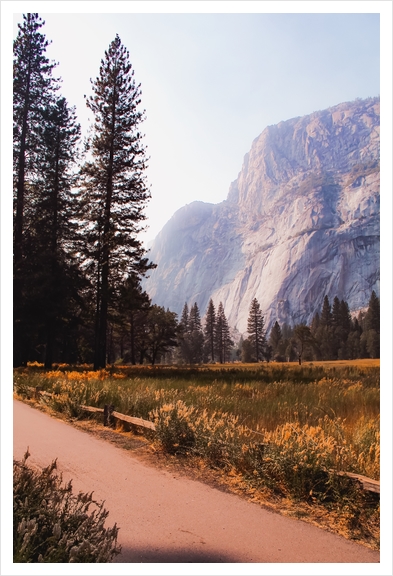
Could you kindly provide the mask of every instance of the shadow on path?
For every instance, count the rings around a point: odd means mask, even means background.
[[[136,549],[123,547],[121,554],[116,557],[113,561],[115,563],[236,563],[240,560],[229,556],[228,554],[217,552],[210,550],[205,552],[188,549],[153,549]]]

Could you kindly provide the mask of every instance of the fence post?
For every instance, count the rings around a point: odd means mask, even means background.
[[[42,391],[42,387],[41,386],[37,386],[36,385],[35,390],[34,396],[36,400],[39,400],[40,396],[40,392]]]
[[[107,405],[108,404],[104,405],[104,426],[113,426],[114,424],[114,419],[112,415],[114,408],[115,408],[113,404]]]

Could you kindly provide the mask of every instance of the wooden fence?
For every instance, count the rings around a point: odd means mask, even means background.
[[[83,411],[91,413],[98,413],[103,414],[103,420],[104,426],[114,426],[116,421],[124,422],[130,425],[155,431],[156,429],[154,423],[143,419],[122,414],[114,410],[114,405],[107,405],[103,408],[81,405],[80,407]],[[337,472],[332,470],[330,471],[341,476],[349,477],[360,484],[363,490],[380,494],[380,481],[374,480],[359,474],[342,471]],[[29,387],[35,398],[38,399],[42,396],[53,396],[53,394],[42,390],[38,387],[34,388]]]

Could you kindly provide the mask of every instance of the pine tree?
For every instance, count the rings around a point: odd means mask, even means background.
[[[26,313],[23,290],[26,280],[27,273],[24,267],[26,260],[25,248],[29,243],[25,232],[29,227],[26,223],[26,213],[31,211],[30,183],[34,180],[37,166],[37,155],[41,145],[41,134],[43,123],[43,112],[51,103],[58,84],[51,74],[55,65],[44,56],[49,43],[40,31],[45,22],[35,13],[23,15],[23,23],[18,25],[19,30],[13,46],[14,53],[13,74],[13,160],[14,182],[14,365],[17,366],[26,362],[30,337],[26,332],[24,317]]]
[[[119,298],[115,308],[117,308],[119,315],[117,322],[119,329],[120,335],[121,348],[119,352],[122,359],[125,355],[125,349],[124,341],[129,342],[129,359],[134,366],[137,362],[138,340],[143,340],[146,321],[146,316],[151,306],[148,294],[143,290],[137,275],[132,275],[127,277],[121,286],[119,292]],[[126,334],[123,332],[126,328]]]
[[[94,279],[96,306],[94,367],[98,369],[106,366],[106,346],[108,311],[112,288],[125,277],[132,274],[144,275],[150,267],[142,244],[137,238],[141,223],[145,218],[143,211],[151,195],[145,181],[146,156],[139,127],[144,118],[144,112],[139,111],[141,91],[134,79],[128,52],[117,34],[101,62],[99,77],[91,83],[94,95],[87,100],[87,105],[94,114],[94,131],[90,143],[91,161],[86,162],[82,172],[88,225],[84,232],[89,249],[85,259],[91,262],[90,270]]]
[[[368,308],[365,319],[365,324],[367,330],[373,329],[378,335],[380,332],[380,301],[376,294],[374,290],[373,290],[369,301]]]
[[[214,353],[215,351],[215,342],[214,335],[215,337],[216,314],[214,304],[210,298],[206,315],[205,322],[204,336],[205,338],[205,348],[207,353],[207,357],[210,357],[210,361],[214,363],[215,357]]]
[[[152,365],[157,363],[162,355],[166,354],[169,350],[177,345],[176,337],[177,325],[176,314],[168,309],[166,309],[157,305],[152,305],[147,315],[147,324],[146,322],[148,344],[147,349],[147,353]]]
[[[310,329],[306,324],[301,324],[294,327],[293,343],[296,349],[298,357],[299,366],[302,362],[302,358],[306,350],[314,348],[316,344],[315,340],[311,333]]]
[[[264,326],[264,319],[261,312],[260,305],[256,298],[254,298],[251,304],[249,313],[247,329],[249,335],[249,339],[253,346],[255,354],[256,361],[258,362],[263,359],[264,350],[266,342]]]
[[[365,331],[362,335],[362,338],[365,344],[368,355],[372,358],[379,358],[380,354],[380,300],[376,295],[375,291],[372,291],[367,312],[366,313],[364,321],[365,327]]]
[[[74,255],[77,251],[76,240],[76,232],[78,213],[78,200],[72,189],[75,183],[75,160],[77,156],[77,146],[80,135],[80,128],[76,121],[75,110],[69,108],[65,99],[60,97],[42,113],[45,123],[42,129],[40,150],[38,155],[36,180],[33,187],[34,203],[34,212],[31,216],[30,234],[33,250],[30,250],[29,267],[37,284],[37,290],[40,296],[41,306],[32,303],[39,318],[37,322],[44,322],[45,352],[45,368],[51,368],[56,341],[65,331],[81,300],[78,290],[82,285],[82,278]]]
[[[204,341],[202,327],[199,309],[197,303],[195,302],[190,311],[189,320],[189,333],[190,341],[191,359],[191,363],[201,363],[203,359],[203,343]]]
[[[283,356],[284,352],[283,347],[283,340],[282,335],[281,328],[277,320],[273,326],[270,333],[269,340],[269,345],[271,348],[271,354],[274,359],[283,360]]]
[[[222,302],[220,302],[217,312],[215,328],[215,345],[218,359],[220,363],[224,363],[229,360],[231,347],[233,346],[233,342],[230,336],[230,332],[228,323],[225,315],[224,308]]]
[[[332,315],[330,303],[327,295],[324,296],[324,297],[322,309],[320,317],[320,326],[323,327],[330,327],[332,322]]]
[[[319,324],[316,330],[313,334],[317,342],[320,353],[320,357],[324,360],[332,359],[333,355],[334,337],[332,323],[332,314],[331,307],[327,294],[324,297],[321,313],[319,319]]]
[[[187,302],[185,302],[182,312],[181,318],[180,320],[179,327],[184,333],[188,331],[189,327],[189,310]]]
[[[200,363],[203,359],[203,335],[199,309],[196,301],[189,311],[187,303],[184,305],[178,331],[179,355],[184,362],[191,364]]]

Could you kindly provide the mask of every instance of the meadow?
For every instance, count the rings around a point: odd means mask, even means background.
[[[38,387],[54,395],[41,397],[40,403],[55,411],[73,419],[84,417],[79,405],[102,406],[113,403],[117,412],[150,420],[156,424],[156,432],[153,441],[159,449],[180,459],[201,458],[207,466],[239,478],[255,492],[319,508],[336,517],[345,534],[377,547],[379,527],[379,495],[363,492],[357,483],[338,473],[343,471],[356,473],[378,480],[380,451],[380,395],[379,360],[360,360],[356,361],[306,363],[302,365],[279,363],[185,366],[112,366],[106,370],[92,371],[89,366],[70,367],[62,364],[51,371],[44,371],[40,364],[14,370],[14,392],[21,397],[31,397],[30,387]]]

